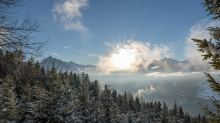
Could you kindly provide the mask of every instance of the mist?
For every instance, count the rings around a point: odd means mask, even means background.
[[[155,101],[166,102],[170,108],[168,109],[173,108],[174,102],[176,101],[178,105],[183,107],[184,111],[186,111],[192,115],[192,116],[200,114],[204,115],[205,110],[201,109],[202,106],[198,103],[202,103],[204,105],[208,105],[210,110],[215,111],[215,108],[209,99],[209,95],[211,95],[218,99],[218,94],[212,91],[206,78],[204,72],[188,72],[162,73],[156,72],[158,73],[145,74],[147,73],[88,73],[91,80],[99,79],[102,88],[106,84],[110,85],[110,88],[113,88],[117,90],[118,94],[124,94],[125,90],[128,93],[133,93],[134,97],[139,96],[142,94],[145,101]],[[216,72],[209,72],[217,80],[219,73],[217,70]],[[207,90],[209,91],[207,94]]]

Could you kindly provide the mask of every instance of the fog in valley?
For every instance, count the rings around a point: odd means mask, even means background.
[[[144,73],[112,73],[108,74],[102,73],[88,73],[92,81],[98,78],[100,82],[102,87],[106,84],[110,85],[110,88],[114,88],[117,89],[118,93],[124,94],[124,91],[132,93],[135,97],[142,94],[145,100],[149,102],[152,101],[158,101],[162,102],[165,101],[169,106],[171,110],[176,99],[177,104],[182,106],[186,111],[193,115],[192,116],[200,114],[204,114],[204,110],[200,108],[203,107],[199,103],[209,106],[210,110],[214,110],[215,109],[208,96],[213,96],[217,99],[219,98],[218,94],[212,91],[209,87],[210,84],[206,81],[207,78],[203,72],[178,72],[176,73],[151,73],[151,75]],[[219,72],[211,72],[210,74],[216,79],[218,78]]]

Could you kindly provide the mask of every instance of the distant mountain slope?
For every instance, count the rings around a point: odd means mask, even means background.
[[[40,64],[44,66],[46,69],[47,67],[52,68],[53,66],[53,65],[57,68],[58,72],[59,70],[66,71],[67,71],[68,68],[68,71],[72,71],[71,70],[75,72],[81,72],[87,69],[95,69],[96,67],[97,66],[89,65],[82,65],[75,63],[71,61],[70,62],[66,62],[61,60],[59,60],[50,56],[46,58],[41,61]]]
[[[147,61],[147,60],[142,62],[139,66],[141,72],[156,72],[154,71],[161,72],[174,72],[181,71],[185,72],[190,71],[212,71],[214,70],[210,65],[207,60],[205,61],[202,60],[202,57],[198,56],[197,57],[193,57],[187,60],[183,61],[173,60],[175,59],[170,58],[166,58],[166,57],[160,60]]]
[[[180,72],[204,71],[208,72],[209,71],[213,71],[213,69],[208,62],[210,61],[204,61],[203,62],[202,57],[198,56],[199,57],[194,57],[184,61],[180,61],[170,58],[166,58],[166,57],[160,60],[155,60],[151,61],[145,60],[137,66],[139,69],[138,73],[139,72],[175,72],[182,71]],[[91,65],[84,65],[78,64],[72,61],[68,62],[63,61],[49,56],[41,61],[41,63],[46,69],[48,65],[49,68],[52,68],[53,64],[58,70],[66,71],[68,67],[68,71],[80,72],[84,71],[91,72],[101,72],[105,70],[103,70],[97,66]],[[118,71],[111,71],[114,72],[118,72],[120,73],[125,72],[127,71],[120,70]]]

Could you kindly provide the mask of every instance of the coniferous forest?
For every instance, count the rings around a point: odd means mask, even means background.
[[[200,114],[196,116],[192,116],[188,113],[184,111],[182,107],[177,105],[174,99],[174,106],[167,106],[166,102],[153,101],[147,102],[145,100],[142,96],[138,95],[135,97],[128,91],[123,94],[118,93],[116,89],[111,89],[109,85],[105,85],[103,89],[98,80],[90,80],[89,75],[84,72],[77,74],[73,72],[59,71],[54,67],[50,69],[48,68],[44,68],[36,58],[42,55],[44,47],[49,40],[39,41],[30,33],[38,32],[38,23],[32,20],[28,14],[20,24],[17,19],[13,17],[17,14],[9,10],[22,5],[23,0],[0,0],[0,123],[6,123],[10,122],[13,123],[209,123],[220,123],[219,109],[220,107],[216,98],[211,99],[218,112],[216,113],[209,110],[202,104],[202,108],[206,110],[206,115],[202,116]],[[218,70],[220,69],[219,60],[220,55],[219,51],[220,47],[219,42],[215,45],[208,40],[191,39],[197,43],[200,52],[207,52],[204,56],[204,60],[211,58],[213,62],[210,63],[214,68]],[[208,7],[210,14],[219,15],[213,18],[215,20],[220,18],[219,12],[220,2],[219,0],[205,0],[204,5]],[[206,73],[209,81],[214,91],[220,92],[220,84],[213,79],[210,74]],[[220,34],[219,27],[209,29],[213,38],[219,41]]]
[[[207,123],[208,121],[205,115],[191,116],[189,113],[185,112],[183,108],[175,103],[172,107],[168,107],[165,102],[145,102],[142,96],[133,97],[133,93],[125,92],[119,95],[115,89],[110,89],[109,85],[105,85],[104,89],[102,89],[98,80],[91,81],[88,74],[82,72],[81,75],[71,72],[70,73],[61,71],[57,72],[56,68],[48,69],[40,65],[38,61],[29,60],[25,63],[22,51],[14,52],[5,51],[1,50],[1,63],[8,63],[7,65],[1,64],[1,84],[0,88],[1,94],[0,102],[1,113],[0,111],[1,122],[15,122],[24,123],[22,122],[59,123],[69,122],[78,123],[120,123],[145,123],[155,122],[170,123],[174,122],[189,123]]]

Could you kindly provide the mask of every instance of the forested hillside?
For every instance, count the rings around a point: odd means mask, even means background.
[[[54,66],[52,69],[46,69],[37,62],[32,60],[24,61],[25,57],[21,55],[21,51],[11,53],[10,51],[3,52],[1,49],[1,63],[7,62],[7,65],[1,64],[1,83],[0,89],[1,93],[0,104],[0,112],[1,122],[47,122],[51,123],[58,122],[56,123],[69,122],[78,123],[83,122],[90,123],[107,123],[114,122],[123,123],[156,122],[166,123],[171,122],[194,123],[204,123],[208,122],[205,116],[192,116],[183,110],[181,106],[177,106],[175,102],[174,107],[168,107],[165,102],[145,102],[142,96],[138,95],[135,98],[130,92],[124,92],[124,94],[117,94],[116,89],[110,89],[109,85],[105,85],[104,89],[101,89],[100,84],[98,80],[91,81],[88,74],[83,72],[81,75],[71,72],[70,73],[63,71],[58,72]]]

